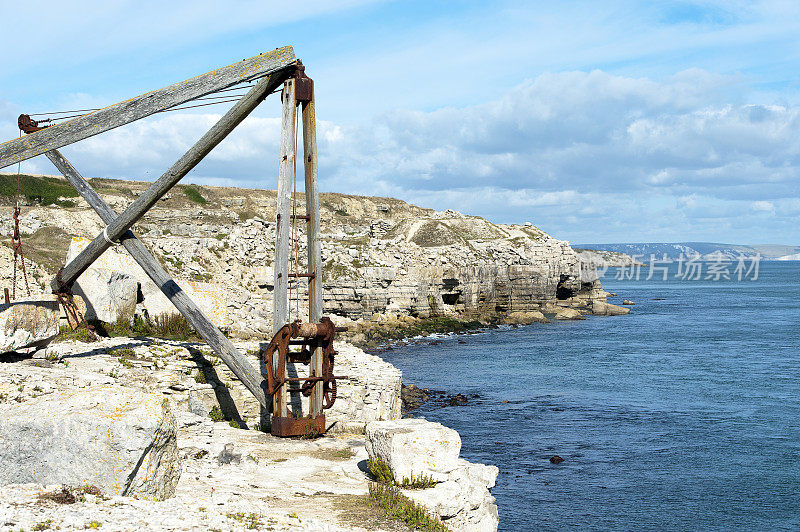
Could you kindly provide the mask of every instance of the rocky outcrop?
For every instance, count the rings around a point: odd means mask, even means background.
[[[424,477],[439,481],[445,480],[448,474],[457,467],[461,444],[460,436],[456,431],[440,424],[412,418],[399,420],[375,422],[366,426],[367,452],[372,460],[381,460],[392,470],[395,480],[400,483]]]
[[[625,267],[634,266],[640,264],[635,258],[627,254],[619,252],[600,250],[574,248],[575,251],[581,262],[597,269],[606,269],[612,267]]]
[[[484,532],[497,530],[499,520],[494,498],[489,491],[495,484],[498,473],[497,467],[480,464],[474,464],[459,458],[461,440],[457,432],[440,424],[417,418],[369,423],[366,430],[366,447],[370,460],[383,462],[390,468],[398,485],[423,479],[436,481],[435,486],[422,489],[404,489],[402,493],[441,519],[448,529],[458,532]]]
[[[438,212],[391,199],[322,194],[321,203],[324,304],[325,312],[352,319],[368,318],[377,313],[422,317],[474,314],[491,316],[541,311],[546,304],[557,304],[591,312],[591,302],[606,300],[592,264],[583,261],[567,243],[554,238],[530,224],[494,224],[482,218],[450,211]],[[244,338],[270,336],[275,232],[275,193],[271,191],[200,187],[208,202],[200,207],[178,192],[163,200],[136,225],[139,237],[215,324]],[[109,322],[136,312],[151,316],[175,312],[173,307],[122,248],[113,247],[78,280],[78,292],[87,295],[90,316]],[[105,226],[80,198],[76,207],[37,207],[26,209],[22,217],[23,239],[39,241],[50,258],[74,239],[67,257],[75,256]],[[103,181],[104,193],[112,205],[122,208],[144,190],[146,183]],[[30,265],[38,280],[34,290],[43,291],[55,271],[54,264],[43,263],[49,271],[43,275],[43,266]],[[301,310],[293,308],[292,316],[303,317],[306,281],[292,282],[291,291]],[[304,225],[298,224],[297,270],[306,271]],[[0,267],[8,255],[0,249]]]
[[[177,453],[175,419],[168,402],[160,396],[116,386],[100,386],[89,389],[58,391],[31,400],[6,404],[0,412],[0,485],[32,482],[41,484],[94,485],[104,494],[166,499],[173,495],[180,476],[180,467]]]
[[[609,303],[600,301],[595,301],[592,305],[593,314],[607,316],[628,315],[631,309]]]
[[[21,301],[0,305],[0,354],[18,349],[46,344],[59,333],[59,324],[60,314],[58,302],[53,297],[34,300]]]
[[[116,530],[232,530],[385,531],[398,529],[392,521],[363,523],[370,477],[363,467],[369,457],[363,434],[340,434],[310,440],[277,438],[257,430],[241,430],[240,420],[252,428],[259,418],[243,420],[233,400],[242,385],[224,374],[224,366],[203,345],[152,339],[118,337],[91,343],[62,342],[47,349],[58,355],[44,360],[23,360],[0,364],[0,506],[0,522],[9,529],[80,529],[101,527]],[[442,428],[427,434],[445,433],[451,445],[444,449],[434,443],[434,452],[443,452],[440,480],[434,488],[404,491],[409,498],[424,497],[430,510],[444,517],[451,530],[496,530],[498,513],[488,489],[494,484],[498,469],[458,459],[459,440],[453,430]],[[388,364],[341,343],[336,374],[347,374],[355,393],[338,399],[357,423],[344,425],[357,428],[373,417],[399,415],[400,373]],[[139,449],[142,463],[128,493],[137,497],[127,496],[103,483],[111,471],[123,479],[131,478],[114,469],[130,471],[130,461],[118,461],[115,452],[125,456],[132,449]],[[191,393],[206,389],[214,391],[223,409],[221,418],[199,408],[200,416],[190,411]],[[164,414],[164,399],[175,416],[175,428],[160,431],[147,421]],[[168,478],[175,478],[174,496],[162,502],[153,501],[166,493],[147,494],[146,486],[165,484]],[[147,457],[163,445],[156,434],[177,435],[177,453],[161,452],[161,459]],[[160,473],[176,453],[183,473],[180,477]],[[141,427],[142,438],[135,441],[121,423]],[[257,342],[236,342],[241,351],[254,351]],[[64,490],[82,495],[65,502]],[[8,462],[6,457],[27,455],[27,459]],[[94,484],[99,490],[81,488],[84,481]],[[55,426],[67,432],[54,440]],[[424,454],[423,442],[414,444],[419,454]],[[61,477],[50,475],[56,468],[63,473]],[[153,443],[149,454],[146,449],[148,437]],[[371,380],[372,373],[387,380]]]

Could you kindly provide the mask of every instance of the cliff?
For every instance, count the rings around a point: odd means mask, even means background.
[[[557,240],[532,225],[503,225],[453,211],[437,212],[393,199],[330,194],[321,194],[324,311],[348,319],[368,318],[377,313],[418,316],[494,315],[573,307],[585,312],[606,313],[604,292],[594,274],[594,266],[583,263],[566,241]],[[191,294],[217,324],[242,337],[263,336],[271,332],[272,278],[275,232],[275,191],[180,185],[164,198],[133,228],[181,286]],[[61,198],[44,205],[29,200],[21,219],[24,249],[34,264],[29,264],[33,292],[41,292],[68,254],[72,256],[103,230],[102,222],[81,198]],[[172,311],[171,306],[123,250],[112,249],[79,280],[78,294],[87,290],[91,316],[107,322],[124,313],[145,312],[151,316]],[[121,211],[150,184],[142,182],[92,179],[92,183],[114,209]],[[299,222],[296,233],[298,245],[291,251],[300,272],[306,271],[304,224]],[[5,286],[11,285],[10,248],[0,248],[0,268]],[[12,232],[11,207],[0,207],[0,235]],[[304,281],[291,286],[293,318],[297,300],[304,308]],[[303,212],[304,198],[297,194],[298,215]],[[33,178],[49,183],[64,184],[56,178]]]

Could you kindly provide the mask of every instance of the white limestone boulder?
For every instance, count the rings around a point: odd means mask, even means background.
[[[628,308],[600,301],[595,301],[592,305],[592,313],[596,315],[608,316],[621,315],[626,315],[630,313],[630,309]]]
[[[581,312],[575,309],[567,307],[562,307],[555,313],[555,319],[560,320],[581,320],[586,319]]]
[[[51,299],[20,301],[0,305],[0,353],[33,346],[44,345],[58,335],[60,314],[57,300]]]
[[[480,464],[473,464],[460,459],[460,466],[448,474],[448,479],[430,488],[419,490],[403,490],[403,494],[433,514],[437,515],[449,530],[456,532],[492,532],[497,530],[499,523],[498,509],[492,496],[487,481],[493,486],[498,473],[497,467]]]
[[[459,466],[458,458],[461,446],[460,435],[454,430],[437,423],[414,418],[371,422],[366,427],[366,447],[370,460],[382,460],[392,471],[397,481],[425,476],[438,481],[446,480],[447,474]]]
[[[104,495],[146,496],[161,500],[173,496],[180,476],[180,466],[176,440],[176,423],[168,402],[160,396],[118,386],[97,386],[90,388],[57,392],[18,404],[6,403],[0,411],[0,485],[28,483],[79,485],[88,484],[97,486]]]

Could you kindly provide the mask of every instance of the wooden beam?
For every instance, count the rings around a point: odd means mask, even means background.
[[[129,229],[122,239],[122,244],[149,277],[206,342],[264,407],[269,408],[262,379],[259,373],[208,318],[203,313],[196,304],[174,281],[155,258],[147,250],[141,241]],[[71,164],[56,150],[51,150],[45,154],[58,169],[97,213],[105,224],[110,224],[118,217],[115,213]]]
[[[309,280],[308,288],[309,314],[309,322],[318,324],[322,316],[322,267],[319,235],[320,229],[319,195],[318,184],[316,128],[315,119],[315,102],[313,91],[311,100],[303,104],[302,111],[306,212],[308,218],[307,232],[308,272],[314,275]],[[312,389],[310,410],[313,418],[322,413],[323,386],[322,382],[317,382]],[[310,370],[312,376],[322,376],[323,364],[323,358],[322,348],[317,348],[312,355]]]
[[[152,206],[193,168],[240,123],[253,111],[261,101],[285,79],[286,73],[276,73],[262,79],[240,100],[188,151],[163,175],[106,227],[103,233],[96,237],[88,246],[63,268],[57,277],[51,283],[52,289],[57,292],[65,286],[69,286],[112,244],[108,241],[116,241],[142,217]]]
[[[291,224],[290,213],[292,182],[295,165],[295,124],[296,118],[295,79],[288,79],[284,84],[282,95],[283,105],[282,109],[281,140],[277,194],[276,223],[276,238],[274,264],[273,319],[273,335],[289,321],[288,273],[290,233]],[[288,394],[284,384],[279,393],[273,394],[273,411],[277,416],[285,417]],[[277,365],[277,355],[274,365],[277,373],[280,369]]]
[[[0,144],[0,168],[43,154],[50,150],[65,146],[187,102],[196,98],[277,72],[294,64],[296,60],[292,46],[288,46],[265,53],[169,86],[130,99],[16,139]]]

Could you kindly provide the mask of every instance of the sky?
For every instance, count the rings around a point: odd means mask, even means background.
[[[105,106],[281,46],[292,45],[315,83],[321,191],[400,198],[436,210],[452,209],[502,223],[532,223],[558,238],[577,243],[702,241],[742,244],[800,244],[800,11],[799,1],[610,1],[598,2],[355,0],[289,2],[257,1],[17,1],[0,0],[0,141],[16,138],[18,114]],[[155,180],[225,112],[228,104],[156,115],[62,149],[84,176]],[[273,95],[185,178],[192,183],[274,189],[277,183],[280,101]],[[48,160],[40,157],[22,163],[22,171],[56,174]]]

